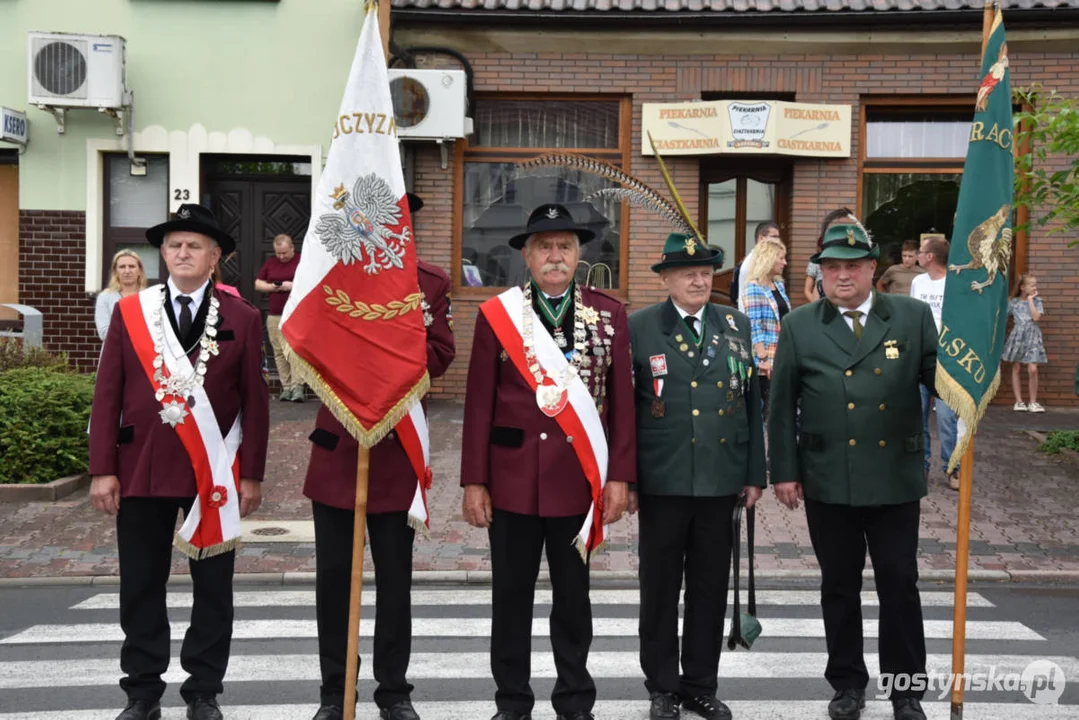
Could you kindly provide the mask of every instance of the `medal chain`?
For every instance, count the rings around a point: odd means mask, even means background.
[[[185,376],[171,374],[165,366],[162,353],[165,347],[175,360],[180,357],[168,341],[164,332],[164,304],[168,299],[163,285],[161,291],[161,302],[157,307],[153,318],[152,336],[155,354],[153,365],[155,370],[154,379],[157,384],[155,397],[158,402],[163,402],[165,397],[172,396],[187,399],[195,387],[204,385],[208,363],[211,357],[220,354],[216,339],[216,327],[219,321],[219,302],[207,288],[210,303],[202,335],[199,340],[199,354],[191,374]]]
[[[579,286],[575,282],[573,299],[574,307],[574,350],[567,365],[556,382],[559,388],[567,388],[573,376],[579,373],[581,362],[585,355],[586,347],[586,333],[583,318],[583,302]],[[532,282],[525,285],[524,294],[522,332],[526,364],[538,385],[542,386],[547,375],[539,363],[535,351],[535,340],[533,323],[532,292]]]

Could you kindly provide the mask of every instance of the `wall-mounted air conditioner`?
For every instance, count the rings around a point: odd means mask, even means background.
[[[119,109],[127,104],[125,73],[125,39],[119,36],[41,32],[30,32],[28,46],[28,102],[37,107]]]
[[[445,70],[392,68],[388,70],[398,136],[403,139],[440,141],[467,137],[472,133],[472,119],[468,117],[466,76],[463,70]]]

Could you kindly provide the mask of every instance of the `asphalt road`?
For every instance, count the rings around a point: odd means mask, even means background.
[[[118,686],[120,635],[115,587],[0,588],[0,720],[112,720],[125,700]],[[1054,720],[1079,717],[1079,588],[989,585],[972,585],[968,604],[967,667],[975,687],[984,682],[993,689],[972,690],[966,695],[965,718]],[[231,720],[305,720],[317,707],[319,680],[313,586],[237,586],[233,650],[222,706]],[[832,693],[822,676],[826,655],[816,589],[801,581],[759,589],[758,612],[764,631],[751,652],[725,652],[721,664],[720,697],[730,705],[736,718],[827,718],[826,704]],[[485,720],[495,712],[488,656],[490,596],[487,586],[422,586],[414,590],[414,638],[410,680],[416,687],[412,700],[424,720]],[[594,639],[589,664],[599,690],[595,716],[601,720],[647,719],[647,699],[638,664],[636,589],[631,585],[595,584],[593,589]],[[952,588],[923,584],[931,688],[925,703],[930,718],[949,718],[948,693],[940,688],[951,666]],[[551,594],[539,592],[532,646],[536,720],[554,718],[548,699],[555,680],[546,620]],[[168,720],[184,717],[177,689],[184,676],[177,656],[190,609],[190,588],[177,585],[169,594],[173,626],[173,661],[163,702]],[[376,718],[369,664],[373,609],[367,594],[361,628],[361,718]],[[865,609],[867,663],[876,676],[876,597],[867,591]],[[871,701],[863,718],[891,718],[889,703],[875,700],[879,678],[872,677],[867,693]]]

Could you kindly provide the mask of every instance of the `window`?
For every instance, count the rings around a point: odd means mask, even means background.
[[[577,222],[596,232],[596,238],[582,246],[577,278],[580,282],[610,290],[624,287],[627,244],[624,240],[629,209],[617,198],[595,194],[617,184],[582,171],[555,166],[517,173],[515,164],[542,154],[572,152],[597,158],[623,168],[629,161],[628,99],[585,99],[567,96],[547,98],[483,98],[476,102],[474,135],[460,149],[458,183],[462,211],[455,257],[455,281],[459,286],[500,288],[524,283],[528,271],[519,252],[509,247],[507,239],[523,230],[531,210],[544,203],[553,202],[565,205]]]
[[[972,100],[964,97],[923,105],[879,105],[869,101],[863,107],[863,144],[861,156],[860,218],[882,248],[878,271],[882,273],[889,265],[900,262],[903,240],[919,241],[922,233],[937,232],[951,239],[964,160],[969,139]]]
[[[163,278],[159,251],[148,244],[144,230],[168,219],[168,157],[161,155],[142,156],[146,159],[146,174],[137,176],[130,173],[130,162],[126,154],[107,154],[104,163],[105,180],[104,247],[102,288],[108,283],[111,273],[111,261],[114,254],[121,249],[132,249],[140,256],[149,281],[153,283]]]

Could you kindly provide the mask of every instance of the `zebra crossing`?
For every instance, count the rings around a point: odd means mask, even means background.
[[[0,631],[0,720],[112,720],[120,708],[118,598],[115,592],[84,589],[70,594],[71,602],[42,622]],[[317,708],[319,673],[313,590],[245,587],[235,593],[236,616],[231,660],[221,701],[227,717],[233,720],[307,720]],[[797,589],[758,590],[758,614],[765,630],[751,651],[723,652],[719,695],[738,719],[825,719],[830,690],[822,676],[826,658],[817,591]],[[413,646],[409,678],[416,688],[412,700],[424,720],[486,720],[495,712],[489,668],[490,589],[484,586],[414,589]],[[593,588],[594,639],[589,664],[600,697],[594,712],[599,720],[646,720],[648,707],[637,655],[637,589]],[[1074,647],[1062,652],[1056,643],[1024,622],[1003,618],[994,603],[979,593],[968,596],[966,673],[1003,677],[1021,677],[1033,661],[1053,662],[1068,680],[1079,686],[1079,661]],[[948,696],[943,684],[951,666],[952,593],[931,589],[922,593],[930,674],[942,683],[927,692],[925,706],[930,719],[949,718]],[[1051,720],[1079,717],[1079,705],[1033,704],[1018,687],[991,690],[966,696],[965,717]],[[533,686],[537,696],[535,720],[554,719],[548,700],[556,675],[548,637],[549,590],[537,590],[532,652]],[[185,676],[177,657],[191,606],[190,592],[171,591],[167,598],[172,621],[173,661],[167,676],[164,719],[177,720],[185,716],[177,688]],[[364,594],[361,639],[360,719],[378,718],[371,698],[370,638],[373,633],[374,590]],[[877,597],[869,590],[863,593],[867,662],[872,674],[877,669]],[[892,717],[889,702],[875,699],[879,686],[874,676],[867,691],[866,720]]]

